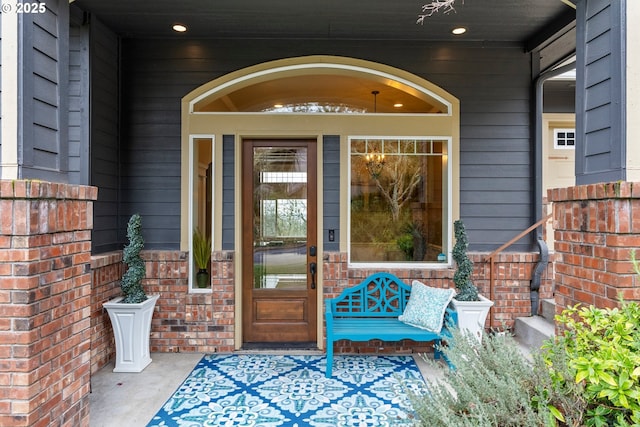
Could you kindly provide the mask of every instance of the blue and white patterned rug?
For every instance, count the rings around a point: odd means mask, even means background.
[[[153,418],[147,426],[253,426],[257,427],[278,426],[318,426],[325,427],[348,426],[383,426],[412,425],[414,421],[407,391],[424,394],[426,390],[425,382],[412,356],[334,356],[333,378],[325,378],[326,357],[311,355],[268,355],[244,354],[240,355],[205,355],[180,387]]]

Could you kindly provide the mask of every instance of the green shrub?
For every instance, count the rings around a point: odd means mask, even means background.
[[[429,393],[424,396],[410,395],[420,425],[431,427],[465,426],[498,427],[561,427],[621,427],[640,426],[640,305],[636,302],[621,301],[618,308],[571,307],[555,318],[564,331],[555,339],[547,342],[539,354],[533,354],[533,362],[528,362],[519,352],[517,345],[510,336],[486,334],[480,344],[454,329],[452,344],[442,349],[445,356],[455,367],[439,381],[428,381]],[[632,257],[636,272],[640,277],[640,264]]]
[[[546,353],[548,365],[552,371],[556,366],[548,358],[562,352],[566,355],[570,374],[569,378],[555,377],[556,383],[562,385],[572,381],[584,387],[584,398],[586,402],[585,426],[640,426],[640,306],[636,303],[620,301],[620,308],[571,307],[555,318],[564,327],[564,332],[556,341],[556,345]]]
[[[471,279],[473,271],[473,263],[469,258],[467,253],[468,245],[468,240],[465,226],[462,220],[455,220],[454,227],[455,243],[452,252],[452,257],[456,264],[456,270],[453,277],[453,281],[457,290],[457,294],[455,298],[460,301],[477,301],[479,300],[477,287],[473,283]]]
[[[413,260],[414,248],[414,238],[410,233],[405,233],[396,239],[396,244],[399,250],[403,252],[406,260]]]
[[[141,258],[140,253],[144,246],[144,242],[141,230],[141,218],[139,214],[133,214],[128,221],[127,232],[128,244],[124,246],[123,255],[123,262],[128,266],[121,281],[121,287],[123,294],[123,303],[140,303],[146,300],[147,297],[142,286],[142,281],[146,274],[145,261]]]
[[[446,370],[442,379],[428,380],[428,394],[421,396],[409,393],[419,425],[431,427],[469,426],[492,427],[526,427],[555,426],[559,417],[570,423],[565,425],[579,426],[580,388],[554,382],[544,360],[536,356],[531,362],[524,357],[513,338],[507,334],[484,334],[482,342],[453,330],[453,344],[442,348],[444,355],[456,369]],[[567,410],[564,416],[555,408],[577,408],[578,416]],[[561,366],[561,361],[557,360],[556,367]]]

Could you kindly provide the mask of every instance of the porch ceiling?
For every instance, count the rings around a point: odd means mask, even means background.
[[[425,0],[194,0],[78,0],[74,3],[97,16],[118,34],[129,38],[155,37],[266,38],[305,39],[356,39],[444,41],[455,40],[521,43],[525,48],[532,49],[540,42],[572,22],[575,17],[575,10],[567,4],[569,0],[456,0],[454,12],[446,14],[441,12],[426,20],[424,25],[415,24]],[[185,34],[176,34],[170,27],[175,23],[183,23],[190,30]],[[468,32],[462,36],[452,36],[451,29],[459,26],[468,27]]]

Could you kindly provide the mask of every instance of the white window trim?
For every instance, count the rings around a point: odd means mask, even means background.
[[[553,131],[553,139],[554,149],[563,150],[574,150],[575,148],[575,129],[573,128],[554,128]],[[562,132],[566,133],[570,132],[574,134],[574,139],[573,137],[574,144],[572,145],[558,145],[558,134]]]
[[[189,157],[188,210],[188,251],[189,255],[188,260],[188,293],[212,293],[212,287],[206,288],[198,288],[195,282],[193,251],[193,244],[194,214],[194,178],[195,174],[194,167],[194,159],[195,157],[194,146],[196,139],[210,139],[212,144],[211,155],[211,163],[215,166],[215,135],[209,134],[191,134],[189,137]],[[211,234],[211,241],[214,242],[215,227],[214,226],[214,215],[212,215]],[[215,193],[215,170],[212,175],[211,192]],[[214,194],[211,194],[211,199],[213,200]]]
[[[452,265],[452,251],[453,243],[452,238],[453,218],[452,214],[453,204],[453,193],[452,189],[453,185],[452,149],[453,139],[451,136],[397,136],[387,135],[383,136],[377,135],[354,135],[348,136],[347,153],[347,189],[346,193],[347,217],[347,231],[346,235],[347,253],[347,264],[349,268],[374,268],[378,269],[382,266],[394,269],[407,269],[412,268],[437,269],[450,268]],[[436,140],[446,142],[447,151],[442,156],[446,161],[447,173],[446,192],[443,188],[443,195],[446,194],[447,200],[443,202],[443,206],[446,205],[447,209],[446,215],[443,215],[443,222],[446,221],[446,231],[442,233],[445,238],[447,261],[441,262],[351,262],[351,206],[351,141],[355,139],[386,140]]]

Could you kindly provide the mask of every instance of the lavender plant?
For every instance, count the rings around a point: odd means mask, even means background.
[[[539,354],[533,354],[531,360],[524,356],[512,336],[507,333],[484,334],[481,342],[453,327],[450,343],[442,348],[445,358],[456,368],[444,370],[443,376],[427,380],[429,392],[423,395],[407,390],[418,425],[428,427],[577,427],[582,426],[582,413],[585,406],[582,386],[571,381],[561,383],[554,380],[559,376],[567,378],[569,372],[566,355],[561,351],[551,354],[556,371],[550,372],[545,361]],[[426,363],[436,369],[440,366],[433,360],[425,358]]]

